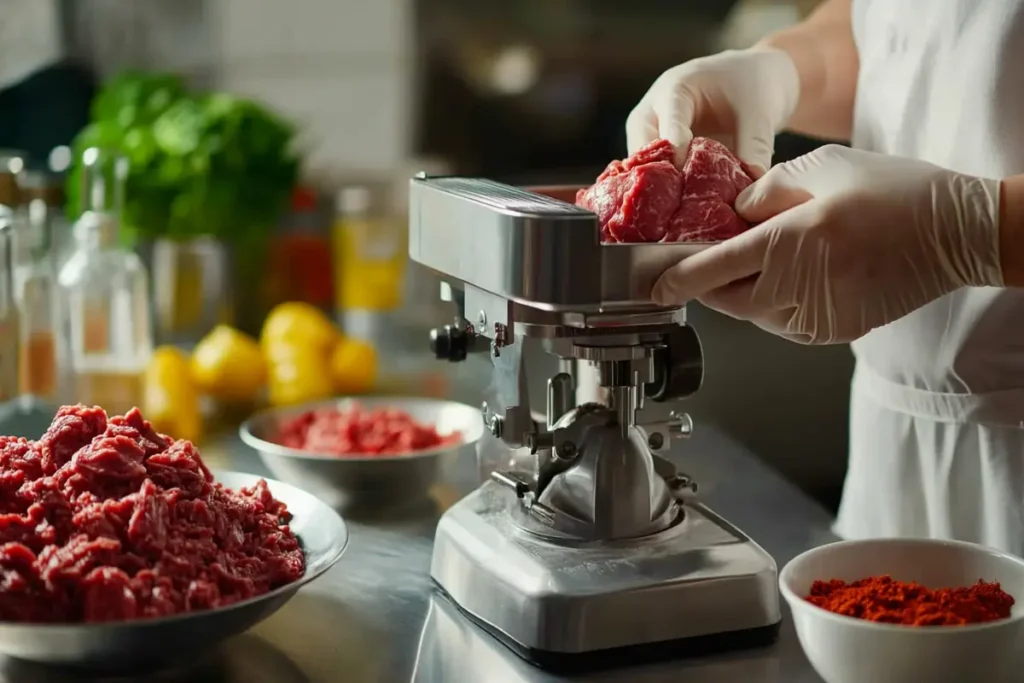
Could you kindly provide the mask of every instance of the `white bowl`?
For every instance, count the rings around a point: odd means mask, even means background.
[[[790,607],[799,642],[815,670],[828,683],[998,683],[1024,680],[1024,560],[971,543],[918,539],[881,539],[877,540],[838,542],[813,549],[796,557],[783,568],[779,578],[781,592]],[[1017,600],[1009,619],[979,625],[918,627],[876,623],[835,614],[811,604],[804,599],[814,581],[835,578],[848,581],[887,574],[900,581],[915,581],[932,588],[973,585],[980,579],[999,582],[1004,590]]]

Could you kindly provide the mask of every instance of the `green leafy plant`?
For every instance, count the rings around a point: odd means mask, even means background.
[[[299,161],[293,150],[294,127],[255,102],[223,93],[192,93],[175,75],[126,72],[108,82],[93,101],[90,124],[79,133],[73,144],[74,161],[67,183],[68,211],[73,218],[81,212],[82,173],[81,154],[90,147],[123,155],[128,161],[123,223],[131,238],[183,240],[207,234],[232,243],[266,236],[286,209],[298,175]]]

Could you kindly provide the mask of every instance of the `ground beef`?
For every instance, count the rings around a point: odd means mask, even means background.
[[[299,450],[343,456],[364,456],[404,454],[436,448],[455,443],[462,437],[457,433],[442,435],[432,426],[419,423],[407,413],[396,409],[365,409],[356,403],[342,408],[329,408],[307,412],[284,423],[275,440],[282,445]]]
[[[684,164],[675,166],[675,148],[666,140],[656,140],[623,161],[612,161],[592,186],[577,193],[576,204],[599,215],[602,242],[715,242],[725,240],[746,230],[750,226],[732,210],[736,196],[753,181],[742,164],[726,147],[710,138],[693,138]]]
[[[65,623],[110,621],[163,616],[230,605],[295,581],[304,574],[304,558],[298,541],[287,525],[289,515],[284,504],[274,499],[262,479],[252,488],[233,492],[215,483],[193,444],[158,434],[136,409],[110,419],[101,408],[63,406],[39,441],[0,436],[0,621]]]

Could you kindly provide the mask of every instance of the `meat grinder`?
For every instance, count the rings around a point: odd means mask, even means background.
[[[653,280],[669,266],[702,247],[694,244],[600,244],[597,216],[551,196],[482,179],[420,176],[410,181],[410,258],[441,275],[443,295],[457,304],[456,321],[430,333],[436,356],[457,362],[473,352],[490,354],[498,400],[482,408],[489,433],[511,447],[535,454],[536,466],[523,471],[500,471],[442,515],[436,533],[430,573],[442,593],[466,615],[525,658],[552,669],[587,662],[662,655],[772,641],[781,620],[775,560],[746,535],[695,499],[696,484],[663,456],[674,440],[687,437],[693,426],[687,414],[669,410],[674,402],[696,393],[704,377],[700,339],[685,318],[685,308],[665,309],[650,303]],[[532,418],[522,346],[525,338],[534,338],[566,368],[581,364],[596,371],[603,400],[576,404],[573,372],[559,372],[548,380],[544,422]]]

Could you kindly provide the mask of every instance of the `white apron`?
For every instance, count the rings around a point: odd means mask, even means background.
[[[836,527],[837,534],[850,538],[906,536],[952,538],[977,542],[1024,555],[1024,289],[967,288],[955,292],[898,321],[874,331],[852,345],[857,361],[851,396],[850,464]],[[921,159],[961,172],[995,178],[1024,173],[1024,0],[853,0],[853,27],[861,62],[854,119],[854,147]]]

